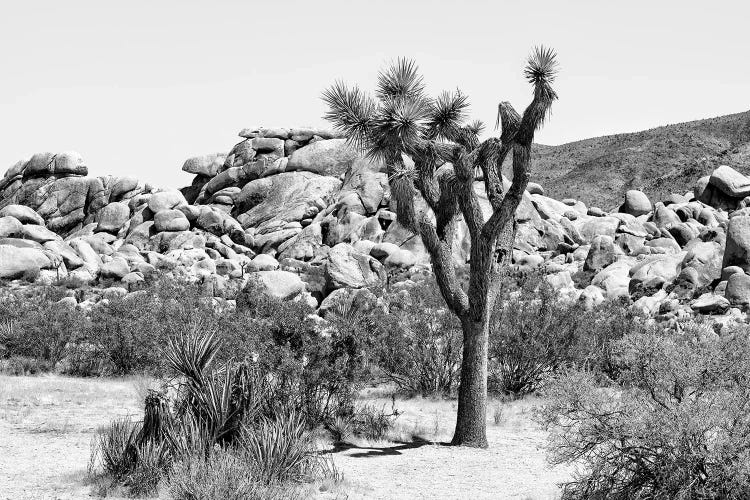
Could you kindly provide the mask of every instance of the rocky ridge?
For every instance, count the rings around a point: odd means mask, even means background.
[[[399,225],[393,212],[384,165],[355,153],[344,140],[329,131],[305,128],[259,128],[240,131],[241,140],[229,151],[187,159],[182,170],[195,175],[192,185],[179,190],[161,190],[130,177],[89,177],[85,162],[78,153],[39,153],[12,166],[0,182],[0,276],[11,287],[60,282],[85,291],[64,299],[71,307],[90,308],[100,301],[137,292],[138,283],[157,273],[203,283],[222,302],[227,291],[255,283],[272,295],[287,300],[304,300],[324,314],[334,304],[368,294],[366,287],[386,282],[390,273],[417,274],[429,269],[429,259],[419,238]],[[521,269],[541,268],[562,296],[592,306],[607,299],[622,297],[643,313],[668,323],[698,314],[711,316],[719,323],[747,320],[746,310],[750,305],[750,179],[729,166],[719,165],[686,193],[673,193],[655,204],[641,191],[628,190],[620,207],[610,213],[571,198],[559,201],[546,196],[541,185],[531,183],[516,215],[518,227],[512,262]],[[468,242],[465,230],[459,231],[455,243],[457,261],[466,263]],[[491,213],[480,178],[474,184],[486,214]]]

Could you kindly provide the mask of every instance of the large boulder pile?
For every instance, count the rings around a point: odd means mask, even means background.
[[[155,272],[206,283],[218,296],[230,287],[241,288],[253,282],[272,296],[328,307],[336,298],[386,282],[388,272],[421,273],[430,267],[429,258],[419,237],[402,227],[396,220],[384,165],[361,155],[333,132],[308,128],[254,128],[240,131],[241,141],[228,151],[187,159],[182,170],[195,175],[192,185],[179,190],[157,189],[130,177],[89,177],[85,163],[78,153],[39,153],[12,166],[0,182],[0,279],[48,283],[62,280],[95,290],[129,290]],[[720,166],[709,177],[698,180],[694,192],[674,194],[654,203],[641,191],[628,191],[619,210],[610,214],[575,199],[556,200],[545,196],[543,187],[531,183],[516,214],[517,234],[511,262],[520,269],[541,269],[563,296],[593,306],[608,298],[624,298],[645,314],[666,322],[700,313],[743,320],[750,297],[750,179],[727,166]],[[457,264],[466,265],[469,246],[466,228],[461,224],[454,243]],[[480,178],[474,187],[486,217],[492,212]],[[451,167],[449,163],[438,169],[438,175],[449,175]],[[416,200],[418,210],[430,212],[423,200]]]

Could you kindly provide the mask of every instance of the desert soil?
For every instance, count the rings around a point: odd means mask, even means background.
[[[333,460],[345,479],[331,491],[316,493],[321,498],[353,499],[451,499],[455,498],[490,499],[550,499],[560,496],[557,484],[569,478],[568,470],[548,468],[542,447],[547,436],[531,419],[532,408],[540,402],[533,400],[509,403],[492,403],[488,418],[488,439],[491,447],[486,450],[461,449],[440,445],[451,437],[456,402],[412,399],[396,401],[396,408],[402,412],[396,421],[396,426],[387,441],[371,442],[354,439],[351,444],[334,448]],[[140,405],[148,381],[141,379],[77,379],[57,376],[17,377],[0,376],[0,500],[33,499],[69,499],[92,498],[95,488],[86,480],[91,440],[96,429],[114,418],[129,415],[140,418]],[[391,400],[368,397],[367,402],[390,409]],[[495,423],[495,408],[500,408],[499,417]]]

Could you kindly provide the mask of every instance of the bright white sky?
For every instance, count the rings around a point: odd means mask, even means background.
[[[230,150],[241,128],[255,126],[323,125],[320,93],[337,78],[372,88],[379,67],[400,55],[417,60],[431,91],[460,87],[471,97],[473,117],[494,125],[497,102],[509,99],[521,112],[530,98],[530,89],[521,76],[525,58],[535,44],[551,45],[558,51],[561,68],[556,87],[560,96],[550,121],[537,135],[537,142],[551,144],[743,111],[750,108],[750,1],[723,1],[518,1],[354,0],[326,1],[64,0],[7,0],[0,16],[0,172],[19,159],[39,151],[77,150],[85,157],[92,175],[133,175],[161,186],[188,185],[192,178],[179,170],[188,156]]]

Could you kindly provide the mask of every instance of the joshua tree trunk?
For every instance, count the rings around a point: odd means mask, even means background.
[[[489,318],[486,314],[480,321],[473,321],[467,318],[462,320],[463,337],[463,353],[458,400],[458,411],[455,431],[451,444],[458,445],[486,448],[488,444],[486,436],[487,375],[487,359]]]

